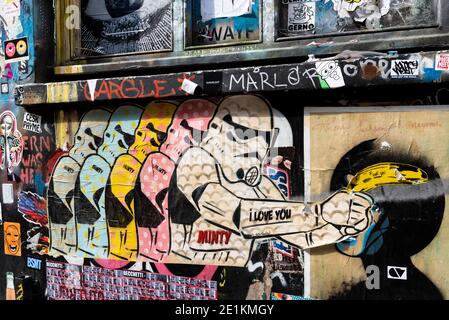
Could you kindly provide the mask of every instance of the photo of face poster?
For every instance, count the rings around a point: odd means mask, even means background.
[[[360,235],[327,248],[317,248],[310,251],[311,285],[311,297],[323,299],[392,299],[400,295],[405,299],[447,299],[449,280],[445,275],[449,258],[440,254],[449,249],[448,191],[445,185],[449,176],[448,158],[449,154],[449,111],[442,108],[429,106],[423,107],[402,107],[305,108],[305,136],[310,138],[305,143],[305,183],[309,200],[321,198],[338,189],[342,192],[363,194],[373,204],[367,213],[371,218],[371,225]]]
[[[81,36],[81,56],[85,57],[146,52],[150,52],[171,51],[173,46],[172,5],[172,0],[82,0],[81,17],[82,15]]]
[[[186,48],[192,47],[215,46],[245,43],[261,42],[261,4],[262,0],[188,0],[186,7]]]
[[[21,237],[20,224],[18,223],[5,222],[4,225],[4,251],[6,255],[21,256]]]

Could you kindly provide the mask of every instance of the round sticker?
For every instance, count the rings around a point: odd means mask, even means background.
[[[26,41],[22,40],[21,40],[19,41],[18,41],[16,46],[17,52],[19,55],[23,55],[25,54],[27,50],[27,46]]]
[[[6,45],[6,53],[7,57],[11,58],[14,57],[16,51],[16,47],[14,43],[11,42]]]

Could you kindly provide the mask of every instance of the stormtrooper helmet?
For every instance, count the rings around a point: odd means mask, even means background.
[[[211,119],[217,106],[210,101],[203,99],[192,99],[184,102],[177,109],[167,133],[167,140],[160,146],[160,151],[172,159],[175,163],[187,149],[193,146],[198,146],[200,142],[204,137]]]
[[[79,164],[83,163],[86,157],[97,152],[98,147],[102,144],[103,135],[109,120],[111,113],[103,109],[90,110],[81,118],[79,127],[77,132],[76,132],[74,144],[69,153],[70,157],[76,160]]]
[[[103,143],[98,150],[98,154],[101,156],[112,166],[119,156],[128,152],[129,147],[134,143],[135,139],[134,135],[140,120],[143,111],[140,107],[132,105],[125,105],[116,109],[112,115],[103,137]]]
[[[162,101],[152,101],[145,109],[143,113],[138,127],[136,131],[134,144],[130,148],[128,153],[132,155],[142,163],[150,153],[158,151],[161,144],[164,143],[167,137],[167,132],[168,128],[171,123],[173,115],[177,107],[174,103]]]
[[[272,110],[268,103],[260,97],[252,95],[239,95],[225,98],[219,105],[216,113],[210,123],[208,133],[201,146],[213,156],[220,168],[225,179],[232,183],[239,182],[243,182],[252,187],[256,186],[261,182],[263,171],[262,166],[266,159],[274,135]]]

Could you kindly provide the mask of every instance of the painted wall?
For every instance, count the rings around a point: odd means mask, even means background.
[[[39,257],[32,254],[26,242],[27,237],[32,237],[42,221],[47,220],[46,210],[42,205],[45,197],[46,164],[50,153],[54,152],[54,134],[52,116],[28,113],[14,103],[14,89],[19,84],[34,82],[35,60],[33,2],[29,0],[20,1],[0,1],[0,37],[1,41],[0,58],[0,163],[1,181],[0,241],[2,242],[0,270],[0,299],[16,299],[21,300],[42,297],[46,286],[43,260],[32,260]],[[28,203],[23,202],[21,194],[29,194]]]
[[[53,109],[31,108],[25,110],[15,106],[12,93],[15,85],[33,80],[34,52],[31,1],[20,1],[20,11],[7,0],[2,6],[2,43],[12,43],[3,51],[0,126],[1,212],[0,299],[266,299],[404,299],[408,298],[439,299],[449,297],[449,283],[445,276],[447,232],[446,206],[448,169],[446,163],[449,115],[441,106],[449,102],[448,88],[434,86],[427,92],[415,94],[408,88],[369,92],[365,88],[352,92],[353,100],[348,101],[348,91],[325,92],[318,97],[316,92],[265,93],[260,95],[237,95],[169,100],[134,100],[85,102],[73,107],[62,105]],[[429,62],[420,59],[394,60],[388,72],[372,63],[358,69],[341,67],[335,61],[317,61],[311,85],[327,89],[344,87],[347,72],[357,70],[368,81],[415,78],[440,79],[443,70],[448,70],[446,53]],[[97,98],[103,93],[91,89],[88,82],[82,93]],[[355,108],[322,109],[326,105]]]
[[[318,107],[294,110],[278,96],[241,95],[211,98],[191,98],[94,108],[75,114],[72,110],[56,112],[55,130],[74,128],[70,139],[60,133],[56,143],[64,150],[54,165],[47,192],[48,220],[48,242],[41,241],[40,252],[48,254],[47,277],[50,298],[139,299],[224,299],[228,298],[267,299],[299,299],[305,296],[318,299],[396,299],[413,298],[436,299],[446,298],[448,287],[444,280],[445,207],[445,151],[435,144],[446,138],[444,107],[360,107],[372,101],[362,93],[354,95],[365,101],[351,102],[359,107],[336,110]],[[276,213],[277,208],[291,209],[292,217],[299,211],[304,216],[312,215],[314,220],[329,219],[328,224],[303,231],[306,220],[299,222]],[[154,290],[122,292],[99,279],[103,276],[118,284],[141,280],[140,289],[150,282]],[[94,274],[92,281],[71,286],[66,282],[58,283],[57,272],[81,278],[80,274]],[[408,99],[398,94],[397,101],[376,101],[371,104],[412,104],[428,98]],[[261,223],[264,233],[253,236],[242,227],[257,227]],[[445,88],[437,88],[432,92],[444,103]],[[246,200],[250,203],[250,219],[242,220]],[[275,138],[251,142],[267,136],[262,130],[274,132]],[[186,159],[190,152],[200,152],[200,156]],[[209,194],[206,189],[211,185],[220,189]],[[264,208],[275,203],[272,215]],[[251,162],[250,153],[263,155]],[[249,174],[258,167],[259,179]],[[346,219],[342,222],[332,214],[342,214]],[[287,101],[297,101],[294,94],[290,94]],[[328,227],[339,232],[323,232]],[[238,205],[229,209],[233,201],[238,201]],[[277,222],[282,222],[282,228],[275,228]],[[432,139],[434,133],[441,139]]]

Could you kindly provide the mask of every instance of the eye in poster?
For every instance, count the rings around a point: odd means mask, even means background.
[[[218,46],[245,43],[254,43],[262,41],[261,30],[261,4],[262,0],[188,0],[186,7],[186,48],[197,47]]]
[[[171,0],[81,0],[81,14],[82,18],[81,33],[81,55],[85,57],[119,54],[123,54],[143,52],[150,52],[171,51],[173,46],[173,5]]]

